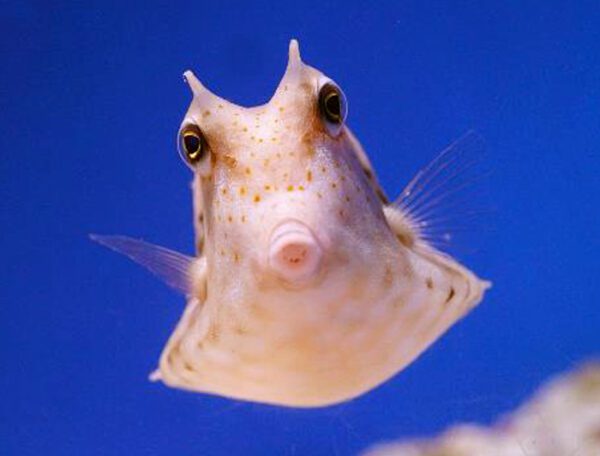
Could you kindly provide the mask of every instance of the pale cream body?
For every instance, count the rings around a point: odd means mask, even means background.
[[[402,369],[481,299],[487,284],[456,262],[420,241],[398,210],[384,205],[364,151],[345,125],[334,135],[324,125],[314,101],[320,85],[329,80],[319,72],[301,62],[293,41],[287,71],[270,103],[256,108],[242,108],[212,95],[189,72],[187,76],[195,96],[183,124],[196,123],[205,135],[211,150],[209,159],[197,166],[194,182],[195,218],[199,256],[193,268],[193,291],[180,322],[163,351],[155,377],[172,386],[246,400],[301,407],[326,405],[349,399],[375,387]],[[286,283],[270,271],[265,261],[271,231],[287,219],[300,220],[313,230],[326,252],[319,275],[306,283]]]

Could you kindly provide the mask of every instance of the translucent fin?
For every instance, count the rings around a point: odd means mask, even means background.
[[[473,246],[472,240],[473,234],[479,234],[490,226],[488,216],[492,211],[484,183],[491,172],[485,151],[485,142],[477,132],[469,131],[445,149],[413,178],[392,206],[400,210],[419,240],[442,250],[447,250],[464,243],[459,238],[463,236],[468,239],[469,246]]]
[[[168,285],[178,291],[189,296],[192,286],[191,279],[192,269],[194,258],[168,249],[163,247],[125,236],[115,235],[104,235],[90,234],[90,238],[96,242],[126,256],[135,262],[147,269],[162,280]]]

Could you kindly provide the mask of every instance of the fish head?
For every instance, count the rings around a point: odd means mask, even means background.
[[[195,95],[179,132],[180,152],[195,174],[194,195],[202,207],[203,253],[207,260],[210,284],[231,287],[254,284],[258,287],[296,289],[310,287],[328,280],[335,286],[352,279],[348,273],[364,274],[369,271],[370,263],[380,260],[380,240],[393,238],[384,218],[381,203],[357,156],[360,145],[346,125],[347,105],[344,93],[336,83],[316,69],[302,62],[296,40],[291,40],[287,69],[272,98],[265,105],[247,108],[233,104],[213,94],[190,72],[184,74]]]

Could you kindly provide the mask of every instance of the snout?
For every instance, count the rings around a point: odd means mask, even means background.
[[[271,235],[268,256],[268,264],[272,272],[288,282],[299,283],[309,280],[318,274],[322,263],[323,249],[315,235],[305,224],[295,220],[288,220],[275,228]]]

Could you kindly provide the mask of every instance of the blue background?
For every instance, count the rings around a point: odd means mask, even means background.
[[[497,415],[518,405],[546,378],[600,353],[600,222],[598,197],[600,190],[600,11],[597,1],[419,2],[306,2],[299,4],[280,2],[46,2],[5,2],[0,9],[0,140],[1,274],[0,337],[1,372],[0,454],[170,454],[353,454],[379,440],[433,434],[458,421],[492,422]],[[175,134],[191,96],[180,75],[189,67],[218,94],[244,105],[266,102],[284,71],[288,40],[294,36],[300,40],[303,58],[338,81],[349,97],[350,124],[367,149],[388,193],[397,194],[413,174],[445,145],[472,127],[485,137],[495,170],[488,184],[496,214],[493,232],[478,252],[462,259],[495,285],[482,304],[405,371],[376,390],[349,403],[320,410],[299,411],[186,393],[148,382],[146,376],[154,368],[161,349],[183,309],[183,299],[137,267],[87,240],[87,232],[131,234],[190,253],[192,244],[190,174],[175,153]]]

